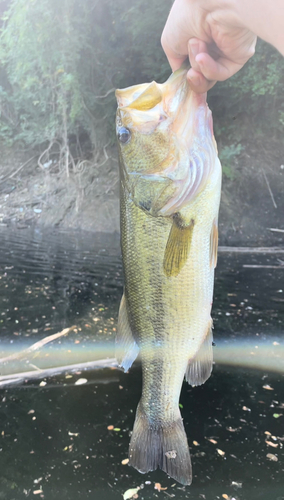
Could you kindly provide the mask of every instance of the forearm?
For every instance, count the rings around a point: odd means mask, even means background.
[[[238,25],[248,29],[256,35],[274,46],[284,55],[284,0],[202,0],[197,3],[206,11],[207,16],[211,16],[220,22],[223,20],[227,24],[229,19],[231,25]],[[186,0],[190,2],[193,0]]]

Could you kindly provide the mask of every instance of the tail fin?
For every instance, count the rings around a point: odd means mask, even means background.
[[[138,470],[139,472],[144,473],[155,470],[159,467],[171,477],[184,485],[190,485],[192,481],[192,473],[191,462],[187,439],[181,417],[177,420],[166,426],[151,426],[148,419],[139,402],[136,414],[135,422],[129,449],[129,464]]]

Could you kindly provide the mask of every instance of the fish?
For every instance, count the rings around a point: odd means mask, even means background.
[[[218,217],[221,189],[221,166],[213,133],[212,114],[208,107],[205,94],[196,94],[190,88],[186,78],[187,69],[183,67],[172,74],[166,82],[161,84],[155,82],[138,85],[116,91],[117,104],[116,129],[120,169],[120,199],[121,245],[124,274],[124,290],[119,309],[116,342],[116,356],[120,366],[127,372],[139,353],[142,365],[142,394],[137,410],[129,448],[129,464],[142,473],[160,468],[184,486],[192,483],[192,468],[188,443],[179,407],[179,397],[184,378],[193,386],[201,385],[210,377],[213,362],[211,309],[213,297],[214,271],[217,260],[218,236]]]

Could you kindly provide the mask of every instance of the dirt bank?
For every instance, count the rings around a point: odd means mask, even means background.
[[[61,170],[55,160],[40,167],[37,163],[37,153],[7,155],[3,158],[0,173],[0,211],[1,223],[6,225],[15,224],[19,229],[33,224],[58,226],[62,228],[79,228],[90,231],[111,232],[119,231],[119,186],[117,157],[115,147],[96,163],[89,161],[82,162],[68,172]],[[271,231],[270,228],[284,230],[284,147],[278,143],[261,143],[247,148],[227,166],[226,171],[230,177],[224,175],[219,225],[220,245],[245,245],[249,246],[284,245],[284,233]]]

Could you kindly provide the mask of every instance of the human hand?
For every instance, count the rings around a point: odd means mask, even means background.
[[[198,93],[207,92],[218,81],[224,81],[240,70],[243,66],[254,53],[257,37],[243,25],[234,6],[234,0],[175,0],[163,32],[161,41],[162,45],[173,71],[177,70],[188,55],[191,66],[187,76],[191,88]]]

